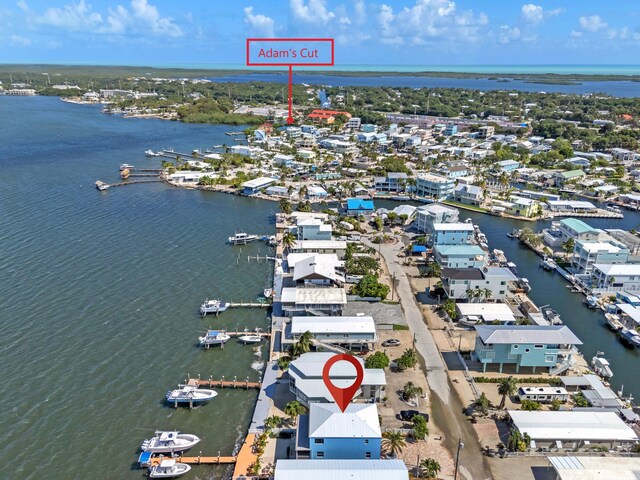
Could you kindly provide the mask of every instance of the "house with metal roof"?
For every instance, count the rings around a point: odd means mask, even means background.
[[[461,245],[465,244],[469,245],[473,243],[474,228],[472,223],[437,223],[433,225],[433,234],[427,241],[432,245]]]
[[[407,174],[403,172],[390,172],[384,177],[374,177],[374,187],[377,192],[392,192],[396,193],[405,191],[408,178]]]
[[[459,220],[459,210],[455,208],[440,204],[435,203],[424,206],[421,206],[417,208],[415,225],[418,232],[426,234],[429,239],[434,233],[433,228],[435,224],[448,223],[457,223]]]
[[[456,303],[456,308],[458,315],[458,320],[465,324],[470,325],[483,322],[484,323],[500,322],[505,324],[510,323],[515,323],[516,319],[513,311],[509,305],[505,303],[489,302],[481,303]]]
[[[409,480],[408,469],[402,460],[397,459],[391,460],[387,459],[353,460],[291,460],[281,459],[276,463],[274,480],[404,480]]]
[[[612,265],[619,264],[625,264],[629,261],[630,252],[629,248],[623,243],[604,233],[602,233],[603,238],[599,241],[585,241],[579,240],[575,242],[572,260],[572,267],[577,274],[590,274],[595,264],[608,264]]]
[[[335,402],[324,382],[322,374],[325,363],[335,354],[331,352],[310,352],[302,355],[289,364],[289,388],[299,402],[307,406],[313,403],[322,403]],[[364,368],[364,377],[361,385],[353,398],[374,401],[381,399],[383,388],[386,384],[386,377],[383,369],[372,369]],[[331,379],[333,384],[340,388],[346,388],[354,383],[356,376],[356,371],[354,366],[346,362],[337,362],[331,369]],[[358,362],[364,367],[364,361],[357,357]]]
[[[594,228],[583,221],[575,218],[568,218],[560,220],[556,228],[560,232],[563,242],[572,239],[575,241],[581,240],[582,241],[597,241],[597,240],[602,232],[602,230]]]
[[[484,265],[486,258],[484,250],[476,245],[436,245],[433,250],[435,260],[442,268],[479,268]]]
[[[299,219],[296,226],[298,240],[331,240],[332,236],[332,228],[331,224],[324,223],[322,220],[314,218]]]
[[[636,457],[628,457],[596,456],[592,457],[582,456],[559,456],[557,457],[548,457],[548,461],[555,471],[555,475],[554,480],[608,480],[612,479],[621,480],[637,480],[640,476],[640,458]]]
[[[311,403],[309,407],[309,414],[300,416],[298,423],[296,453],[297,458],[324,459],[380,459],[381,449],[381,429],[376,404],[350,403],[343,413],[336,403]]]
[[[487,371],[487,366],[491,364],[498,364],[501,373],[505,364],[515,364],[515,370],[518,374],[521,367],[532,367],[534,374],[538,367],[547,368],[551,371],[556,367],[561,357],[563,366],[573,364],[574,346],[583,344],[566,325],[551,326],[529,325],[475,325],[477,336],[476,338],[475,354],[483,366],[483,372]]]
[[[375,209],[373,200],[367,200],[356,198],[351,198],[347,200],[346,205],[346,209],[347,215],[353,216],[364,215],[371,215]]]
[[[284,343],[295,342],[304,332],[310,332],[319,344],[336,344],[343,345],[349,350],[366,346],[373,347],[377,339],[375,322],[371,316],[340,317],[336,316],[310,316],[300,317],[296,316],[292,318],[291,322],[286,328]]]
[[[478,206],[482,204],[484,200],[484,190],[482,187],[474,185],[460,183],[455,187],[453,197],[455,201],[469,205]]]
[[[326,315],[342,315],[343,309],[347,303],[346,292],[343,288],[331,288],[333,287],[321,288],[287,287],[282,289],[281,297],[281,303],[284,316],[304,315],[308,313],[314,314],[318,313]]]
[[[595,410],[582,411],[536,411],[508,410],[509,415],[514,426],[522,434],[527,434],[531,439],[533,448],[543,448],[574,449],[591,445],[605,445],[612,448],[618,445],[629,445],[638,441],[638,437],[634,430],[625,423],[616,412]]]
[[[340,286],[344,284],[344,278],[336,273],[336,263],[333,256],[319,254],[310,256],[296,262],[295,265],[289,265],[289,269],[293,271],[293,281],[298,285],[304,285],[310,287],[321,287]]]
[[[591,272],[592,286],[607,292],[612,292],[628,290],[634,291],[640,289],[640,264],[626,264],[622,263],[614,264],[605,264],[595,263],[592,267]]]
[[[339,259],[343,259],[346,253],[347,241],[331,240],[297,240],[290,250],[293,253],[311,253],[332,254],[336,254]]]
[[[554,176],[555,183],[557,187],[561,187],[565,185],[565,183],[576,180],[580,179],[586,175],[584,171],[577,169],[579,170],[574,170],[556,173]]]
[[[443,268],[441,276],[444,290],[448,297],[455,300],[469,300],[480,297],[489,298],[493,300],[504,300],[508,291],[510,282],[514,282],[518,280],[511,270],[501,267],[483,267],[481,268]]]

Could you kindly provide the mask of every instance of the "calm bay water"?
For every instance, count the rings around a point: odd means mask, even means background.
[[[381,87],[436,88],[452,88],[469,89],[485,91],[496,90],[511,90],[527,92],[555,92],[571,94],[603,93],[618,97],[640,97],[640,83],[629,81],[592,81],[567,85],[530,83],[521,80],[511,79],[505,74],[503,80],[484,78],[480,75],[476,78],[447,78],[425,77],[404,75],[350,76],[341,75],[337,72],[330,75],[297,73],[293,73],[293,82],[297,84],[303,83],[316,85]],[[216,82],[269,82],[288,83],[288,77],[287,72],[281,73],[251,73],[208,78]]]
[[[92,186],[95,180],[116,182],[120,163],[156,167],[160,160],[145,158],[142,151],[170,146],[182,151],[226,142],[225,126],[190,125],[158,120],[125,119],[101,114],[97,107],[66,104],[54,97],[0,97],[0,135],[3,147],[0,163],[0,275],[4,292],[0,298],[0,376],[6,383],[0,394],[3,409],[0,418],[0,456],[9,460],[0,465],[0,479],[143,478],[144,471],[133,468],[139,443],[156,429],[179,429],[204,438],[199,449],[205,454],[230,454],[248,426],[256,397],[256,392],[224,390],[209,405],[192,410],[167,408],[163,403],[164,394],[188,375],[258,380],[260,374],[250,366],[266,354],[230,341],[224,350],[201,351],[196,339],[209,326],[233,329],[268,325],[264,310],[232,310],[202,321],[196,309],[205,296],[240,301],[259,297],[271,273],[271,266],[247,262],[246,255],[270,251],[263,243],[236,249],[223,243],[236,229],[262,234],[273,232],[272,217],[276,204],[219,194],[170,188],[161,183],[119,187],[102,194]],[[197,466],[187,478],[212,478],[225,470]]]

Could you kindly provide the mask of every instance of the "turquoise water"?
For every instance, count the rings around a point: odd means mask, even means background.
[[[0,479],[110,479],[143,478],[145,472],[133,468],[139,443],[156,429],[173,428],[200,435],[202,454],[230,454],[247,429],[257,392],[224,390],[208,405],[192,410],[167,408],[163,403],[164,393],[189,375],[257,380],[261,376],[250,364],[266,355],[230,341],[224,350],[199,350],[196,339],[209,326],[233,329],[268,325],[265,310],[231,310],[202,321],[196,309],[205,296],[235,301],[258,298],[270,274],[270,265],[247,263],[246,255],[270,252],[263,243],[240,248],[225,245],[225,239],[239,229],[262,234],[274,231],[272,220],[275,204],[227,195],[178,189],[159,184],[122,186],[100,194],[93,185],[94,180],[116,181],[120,163],[156,167],[160,160],[145,158],[142,151],[170,146],[183,150],[228,142],[223,132],[230,127],[193,125],[156,120],[124,119],[99,113],[97,107],[72,105],[47,97],[0,97],[0,127],[3,149],[0,159],[0,274],[3,290],[0,300],[0,376],[6,384],[0,391],[0,429],[2,433]],[[211,478],[222,473],[222,468],[198,467],[186,478]]]

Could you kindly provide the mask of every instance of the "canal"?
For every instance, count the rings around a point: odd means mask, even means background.
[[[618,337],[606,327],[603,312],[588,309],[584,303],[585,297],[580,294],[571,292],[567,287],[568,283],[560,274],[546,271],[539,266],[540,257],[526,247],[522,246],[518,240],[510,239],[506,234],[516,228],[532,228],[535,232],[551,226],[549,221],[535,223],[509,219],[468,211],[460,210],[460,220],[471,218],[474,224],[478,225],[487,238],[490,250],[497,249],[504,251],[509,261],[516,263],[519,276],[527,278],[532,288],[529,296],[537,306],[549,304],[559,313],[563,321],[584,343],[579,349],[588,361],[598,352],[603,352],[611,364],[614,375],[611,380],[612,389],[619,391],[622,387],[625,396],[631,395],[635,398],[640,398],[640,386],[635,370],[640,363],[640,351],[629,349],[619,342]],[[582,219],[594,228],[618,228],[628,230],[637,228],[640,223],[640,216],[638,212],[624,211],[625,219]],[[400,203],[388,201],[376,201],[376,208],[395,208]]]

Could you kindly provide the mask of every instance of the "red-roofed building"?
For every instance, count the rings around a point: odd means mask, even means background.
[[[313,110],[307,117],[313,121],[320,122],[325,122],[329,124],[334,123],[336,115],[343,115],[350,119],[352,115],[348,112],[343,111],[323,110],[319,109],[317,110]]]

